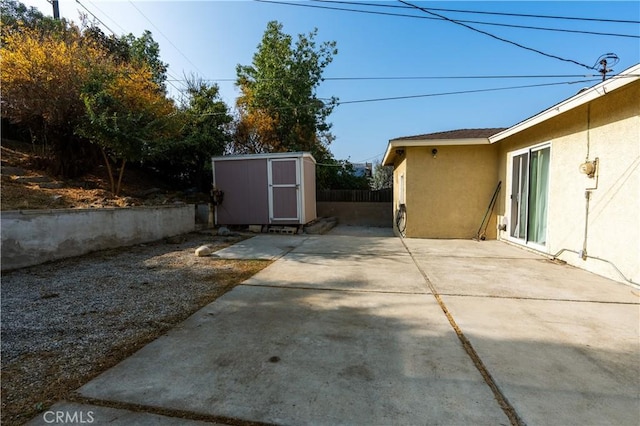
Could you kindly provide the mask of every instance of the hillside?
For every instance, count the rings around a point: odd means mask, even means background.
[[[149,174],[131,167],[125,169],[120,197],[115,197],[111,194],[108,174],[104,165],[100,165],[95,171],[77,179],[59,179],[49,175],[38,167],[38,157],[31,144],[3,139],[0,150],[1,174],[0,208],[4,211],[11,210],[43,209],[121,207],[171,204],[177,202],[208,202],[207,194],[189,194],[173,189],[168,185]]]

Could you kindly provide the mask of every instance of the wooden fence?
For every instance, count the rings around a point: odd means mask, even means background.
[[[316,201],[321,202],[386,202],[388,203],[393,201],[393,191],[390,187],[389,189],[375,190],[321,190],[316,192]]]

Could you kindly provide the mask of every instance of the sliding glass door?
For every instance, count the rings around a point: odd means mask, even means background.
[[[516,152],[511,158],[511,217],[510,236],[514,239],[527,243],[531,243],[542,246],[546,245],[548,209],[550,146],[547,145]]]

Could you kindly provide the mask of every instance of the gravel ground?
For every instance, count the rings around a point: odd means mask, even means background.
[[[195,257],[194,252],[199,245],[208,244],[217,250],[244,237],[214,237],[209,234],[192,233],[173,243],[164,241],[121,249],[102,251],[79,257],[3,273],[1,287],[2,420],[2,424],[21,424],[80,386],[99,373],[112,366],[216,298],[265,267],[270,262],[224,260],[213,257]]]

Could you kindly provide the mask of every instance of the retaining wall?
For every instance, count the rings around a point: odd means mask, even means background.
[[[393,227],[393,210],[391,202],[323,202],[317,201],[317,217],[338,217],[338,223],[345,225],[381,227]]]
[[[42,263],[53,260],[85,254],[93,251],[148,242],[193,231],[195,227],[195,205],[179,205],[174,206],[116,208],[9,211],[0,213],[1,245],[1,270],[8,270]]]

